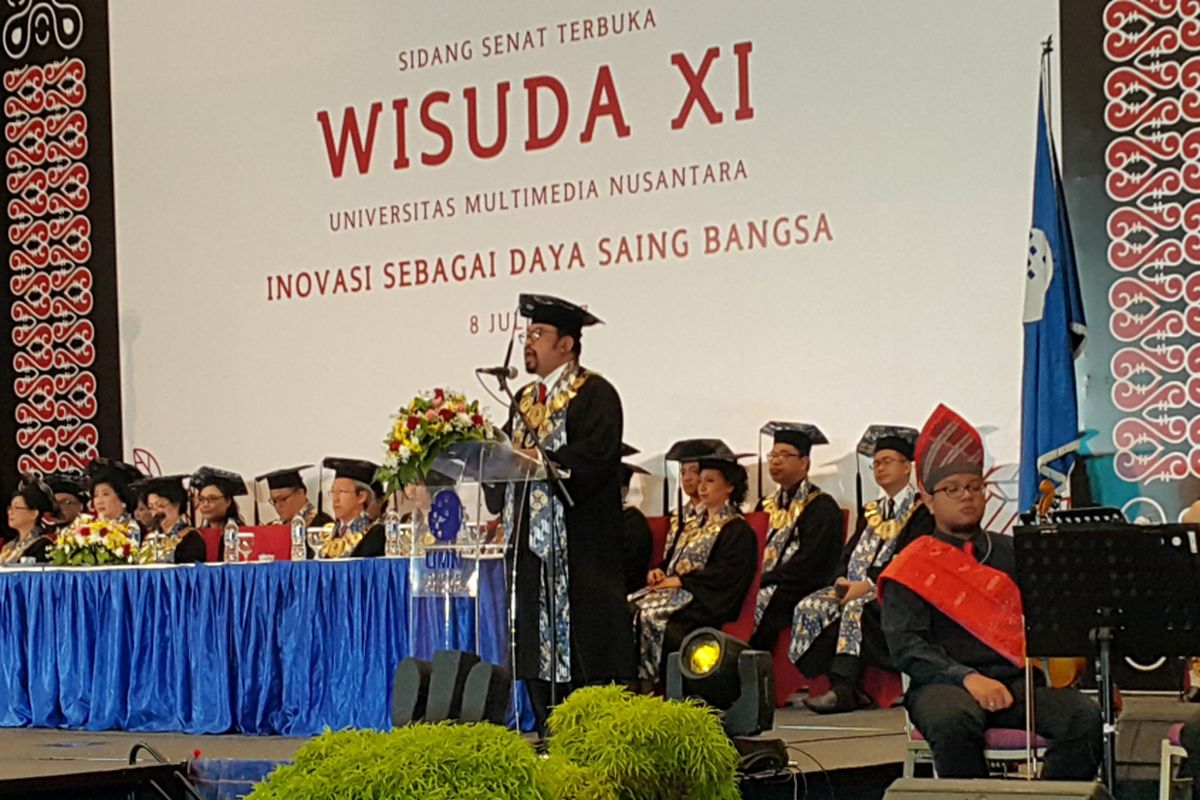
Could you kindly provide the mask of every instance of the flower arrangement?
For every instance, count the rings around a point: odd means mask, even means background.
[[[132,537],[133,532],[131,526],[125,522],[100,520],[82,513],[70,527],[58,534],[49,552],[50,561],[57,566],[86,566],[139,563],[144,561],[142,550]]]
[[[479,402],[452,390],[438,388],[415,397],[392,417],[392,424],[384,441],[386,456],[376,475],[388,494],[399,490],[404,486],[422,482],[432,467],[433,461],[451,445],[466,441],[486,441],[499,439],[497,428],[480,408]]]

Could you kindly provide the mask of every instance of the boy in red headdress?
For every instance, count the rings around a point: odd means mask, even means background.
[[[1015,559],[1011,538],[980,528],[987,498],[983,442],[977,431],[947,407],[940,405],[926,423],[914,450],[920,488],[937,526],[935,532],[912,543],[894,558],[877,583],[882,607],[882,625],[894,663],[912,679],[905,703],[914,724],[930,744],[939,777],[987,777],[988,769],[983,754],[985,728],[1025,728],[1024,633],[1020,594],[1013,579]],[[1075,690],[1037,686],[1034,693],[1036,731],[1048,739],[1043,778],[1061,780],[1092,780],[1100,764],[1102,719],[1098,705]]]

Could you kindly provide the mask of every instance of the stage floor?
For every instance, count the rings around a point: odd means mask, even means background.
[[[171,762],[191,759],[197,749],[205,759],[274,760],[288,759],[307,740],[300,738],[224,735],[193,736],[178,734],[145,734],[114,732],[88,732],[41,729],[0,729],[0,780],[119,768],[127,765],[130,748],[138,742],[146,742],[160,751]],[[788,743],[790,756],[802,771],[850,769],[901,762],[904,754],[903,713],[900,709],[872,710],[836,715],[818,716],[801,707],[780,709],[776,715],[776,728],[769,735]]]

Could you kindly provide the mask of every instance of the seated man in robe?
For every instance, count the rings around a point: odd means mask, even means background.
[[[861,508],[854,536],[846,546],[838,576],[833,585],[814,592],[800,601],[794,612],[790,656],[801,672],[808,676],[828,675],[833,688],[824,694],[804,700],[806,706],[819,714],[850,711],[869,706],[871,701],[856,688],[865,663],[889,670],[892,666],[880,623],[880,612],[875,593],[875,582],[892,557],[914,537],[932,532],[933,520],[911,482],[913,450],[918,431],[911,428],[875,425],[867,430],[858,446],[858,455],[872,457],[872,472],[881,497]]]
[[[383,556],[385,551],[385,536],[382,524],[372,521],[367,510],[373,500],[384,493],[374,477],[379,465],[364,460],[344,458],[326,458],[323,463],[324,467],[334,470],[335,476],[331,489],[332,506],[336,522],[333,532],[322,535],[318,556],[323,558]]]
[[[309,469],[312,464],[277,470],[259,476],[254,480],[266,482],[269,500],[277,515],[267,525],[289,525],[296,516],[303,520],[307,527],[322,527],[333,523],[332,517],[318,510],[308,498],[307,486],[301,474],[302,470]]]
[[[755,629],[749,644],[755,649],[772,652],[781,631],[791,626],[795,606],[804,597],[833,581],[840,559],[843,545],[844,519],[838,503],[809,480],[812,446],[829,442],[818,428],[809,424],[775,423],[770,426],[774,441],[767,458],[770,477],[778,487],[776,492],[760,500],[758,509],[770,515],[770,526],[763,554],[761,582],[756,604]]]
[[[936,531],[913,541],[885,569],[878,582],[883,628],[895,665],[912,679],[905,703],[913,723],[929,743],[939,777],[982,778],[989,774],[983,751],[986,728],[1025,728],[1024,628],[1020,593],[1013,579],[1015,560],[1012,537],[981,530],[988,490],[984,477],[984,447],[979,433],[950,409],[940,405],[924,426],[915,449],[918,479],[924,502],[934,516]],[[1076,690],[1035,686],[1033,702],[1036,732],[1048,739],[1043,777],[1056,780],[1093,780],[1100,764],[1102,720],[1099,705]]]

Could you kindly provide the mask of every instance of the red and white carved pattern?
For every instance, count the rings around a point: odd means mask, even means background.
[[[1122,345],[1111,359],[1112,402],[1121,415],[1113,431],[1115,474],[1124,481],[1141,484],[1200,476],[1200,60],[1200,0],[1112,0],[1104,10],[1104,55],[1113,65],[1105,80],[1105,124],[1113,135],[1106,151],[1106,192],[1118,206],[1107,219],[1108,262],[1114,274],[1109,290],[1109,332]]]
[[[91,224],[86,214],[89,204],[89,172],[82,161],[88,150],[87,119],[81,109],[86,93],[84,62],[73,58],[42,65],[17,68],[4,74],[5,154],[8,199],[9,281],[13,297],[12,308],[17,434],[18,470],[43,472],[81,469],[97,454],[98,430],[92,421],[96,416],[95,332],[89,316],[93,308],[91,258]]]

